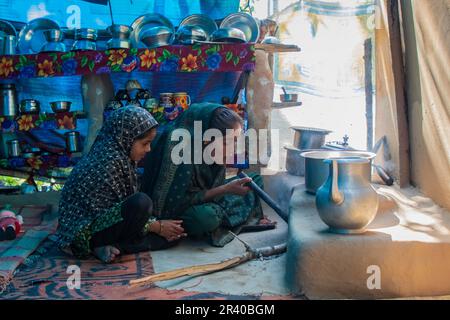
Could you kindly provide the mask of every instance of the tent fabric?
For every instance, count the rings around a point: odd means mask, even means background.
[[[401,0],[401,26],[403,30],[403,38],[392,39],[393,29],[392,21],[387,18],[393,0],[380,0],[377,15],[376,42],[376,73],[377,77],[376,90],[376,137],[387,136],[392,156],[391,169],[397,178],[403,173],[409,175],[407,183],[411,182],[440,205],[450,209],[450,185],[447,180],[450,175],[450,138],[448,131],[450,124],[450,90],[450,79],[448,69],[450,62],[450,54],[448,49],[450,45],[450,0],[435,0],[431,1],[409,0]],[[399,44],[403,40],[404,46],[404,74],[396,75],[395,68],[403,70],[402,60],[393,61],[392,45]],[[403,78],[405,83],[404,90],[399,84]],[[407,107],[403,108],[402,103]]]
[[[103,29],[111,24],[110,11],[108,6],[104,5],[107,0],[75,0],[71,1],[49,0],[38,0],[0,1],[1,9],[0,14],[0,19],[22,22],[27,22],[35,18],[44,17],[54,20],[62,27],[74,28],[77,27],[85,27]],[[216,20],[222,19],[229,14],[239,11],[239,0],[171,0],[167,1],[153,0],[111,0],[111,5],[115,24],[130,24],[140,15],[151,13],[158,13],[164,15],[176,26],[180,23],[183,18],[194,13],[200,13],[205,14]]]
[[[405,40],[406,84],[406,92],[408,108],[411,162],[411,182],[443,207],[450,208],[450,185],[449,181],[450,173],[450,75],[448,66],[450,65],[450,0],[435,0],[431,1],[415,0],[402,0],[402,6]]]

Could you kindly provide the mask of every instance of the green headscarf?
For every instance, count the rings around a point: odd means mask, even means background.
[[[214,112],[219,108],[227,108],[222,105],[209,103],[192,104],[190,108],[185,111],[174,121],[168,125],[162,133],[157,136],[152,145],[152,149],[145,159],[143,180],[141,191],[147,193],[153,200],[155,215],[166,217],[173,217],[187,209],[190,205],[193,199],[190,198],[188,190],[192,184],[192,178],[201,175],[201,180],[200,184],[203,188],[199,191],[210,189],[223,184],[225,177],[225,166],[221,165],[193,164],[194,152],[194,121],[202,121],[202,135],[209,127],[210,122]],[[180,128],[188,130],[191,134],[192,160],[190,164],[183,163],[178,165],[174,164],[171,158],[172,150],[180,141],[171,141],[171,136],[174,130]],[[195,137],[197,140],[203,137]]]

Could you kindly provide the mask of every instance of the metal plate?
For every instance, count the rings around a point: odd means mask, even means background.
[[[220,25],[220,28],[228,28],[230,27],[239,29],[243,31],[246,37],[247,41],[252,43],[256,42],[259,36],[259,28],[257,20],[250,15],[246,13],[234,13],[229,15],[224,19]]]
[[[0,20],[0,35],[10,35],[17,36],[16,30],[12,24],[4,20]]]
[[[218,27],[215,21],[208,16],[203,14],[193,14],[183,19],[179,26],[179,27],[187,25],[192,26],[197,26],[201,28],[205,31],[207,38],[208,39],[209,39],[212,33],[218,29]]]
[[[163,26],[168,27],[174,34],[174,28],[171,22],[165,17],[159,14],[147,14],[139,17],[133,22],[131,26],[133,29],[130,36],[131,43],[134,48],[146,48],[146,45],[140,42],[140,33],[149,28],[152,28],[158,26]]]
[[[43,33],[43,31],[50,29],[60,29],[59,25],[54,21],[49,19],[43,18],[39,18],[30,21],[29,23],[22,28],[19,34],[19,42],[18,44],[19,52],[23,54],[34,54],[40,52],[43,45],[47,42]]]

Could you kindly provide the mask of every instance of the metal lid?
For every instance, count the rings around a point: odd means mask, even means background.
[[[332,131],[324,129],[308,127],[297,126],[296,126],[289,127],[295,131],[305,131],[318,133],[327,134],[331,133]]]
[[[352,151],[344,150],[340,151],[334,150],[317,150],[313,151],[302,152],[301,156],[306,158],[323,160],[332,158],[336,159],[341,158],[339,159],[352,158],[361,158],[372,159],[376,156],[374,153],[365,151]]]

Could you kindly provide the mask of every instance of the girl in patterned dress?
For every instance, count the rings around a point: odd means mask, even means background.
[[[138,184],[136,170],[137,164],[150,150],[150,145],[156,134],[157,122],[145,109],[135,106],[128,106],[114,111],[105,122],[90,151],[75,166],[63,188],[59,208],[60,219],[56,237],[57,244],[63,248],[70,247],[72,253],[79,258],[86,258],[92,253],[104,263],[111,262],[120,254],[163,249],[175,244],[177,239],[185,235],[180,220],[158,220],[152,215],[153,205],[151,198],[144,193],[137,192]]]

